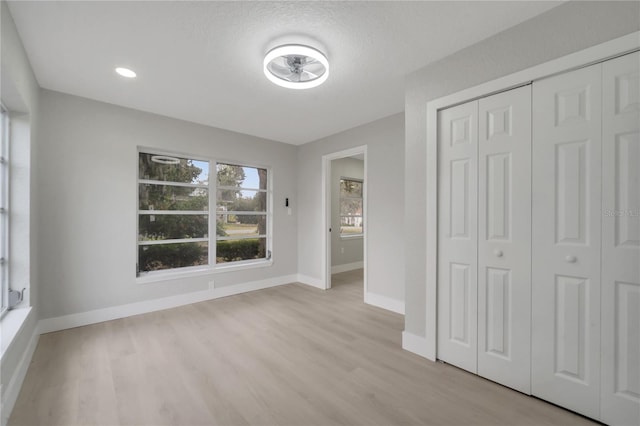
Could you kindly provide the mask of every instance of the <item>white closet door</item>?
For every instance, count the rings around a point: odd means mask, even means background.
[[[439,142],[439,184],[438,279],[438,342],[437,357],[447,362],[472,372],[477,373],[477,114],[478,102],[473,102],[441,111],[438,116]]]
[[[601,209],[601,64],[592,66],[537,82],[533,86],[533,139],[532,300],[532,394],[593,418],[599,418],[600,388],[600,249]]]
[[[610,425],[640,425],[640,74],[640,53],[635,53],[603,63],[603,184],[602,251],[602,393],[601,420]]]
[[[478,374],[530,395],[531,305],[531,85],[481,99],[479,103],[479,157],[478,262]]]

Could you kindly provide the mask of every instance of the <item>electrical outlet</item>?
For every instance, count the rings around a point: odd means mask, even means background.
[[[209,281],[209,289],[211,290],[215,289],[215,285],[214,280],[210,280],[212,281]]]

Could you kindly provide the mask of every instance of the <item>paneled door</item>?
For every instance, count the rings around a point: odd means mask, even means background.
[[[438,276],[438,358],[477,374],[477,154],[478,150],[477,135],[478,102],[476,101],[439,112],[439,177]]]
[[[526,86],[484,98],[479,100],[479,116],[478,165],[479,169],[478,250],[478,374],[530,395],[531,302],[531,86]]]
[[[599,418],[600,394],[600,265],[601,207],[601,64],[592,66],[536,82],[533,86],[533,128],[532,283],[532,394],[593,418]]]
[[[637,52],[603,63],[603,114],[602,259],[602,384],[601,421],[613,425],[640,425],[640,73],[640,53]]]

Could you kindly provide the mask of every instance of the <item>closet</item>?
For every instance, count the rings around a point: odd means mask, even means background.
[[[528,85],[439,111],[438,116],[438,318],[437,358],[525,393],[539,397],[608,424],[640,424],[640,56],[637,52],[534,82]]]

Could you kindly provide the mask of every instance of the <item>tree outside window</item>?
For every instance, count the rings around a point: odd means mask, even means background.
[[[170,269],[227,264],[270,258],[268,247],[268,169],[216,162],[214,181],[210,181],[210,162],[199,159],[139,152],[138,253],[138,272],[142,273]],[[211,246],[209,228],[213,226],[213,219],[216,227],[215,244]],[[208,213],[214,209],[215,214]],[[209,196],[213,192],[215,197]]]
[[[347,178],[340,178],[340,233],[341,237],[358,236],[363,236],[363,180]]]

